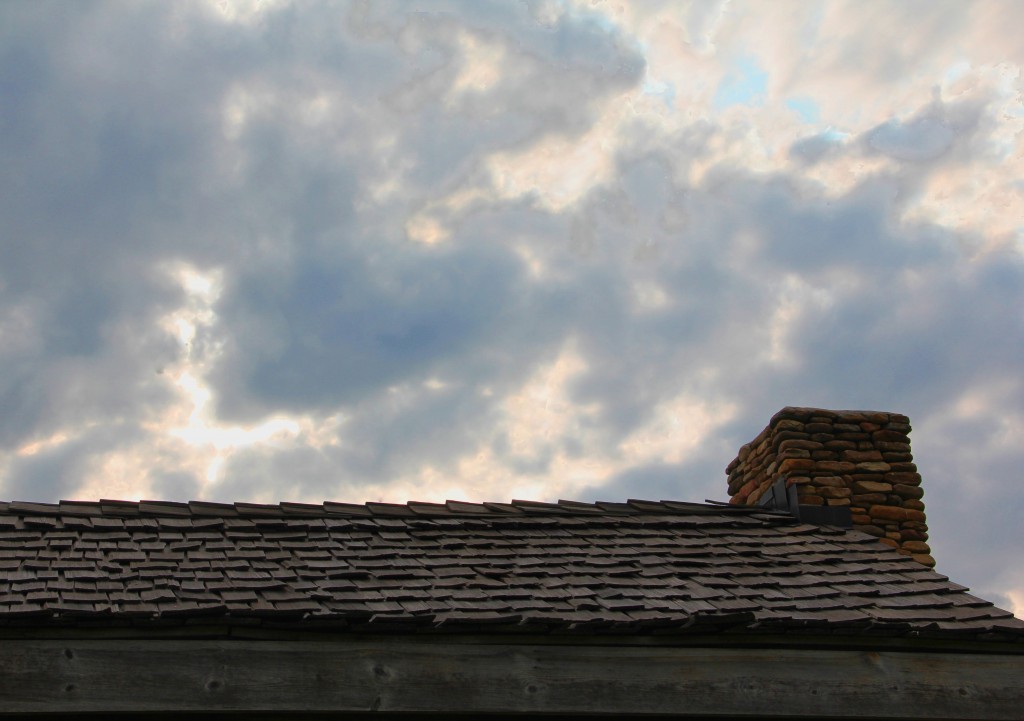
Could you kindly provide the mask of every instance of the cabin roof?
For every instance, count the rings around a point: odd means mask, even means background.
[[[537,502],[279,505],[103,501],[50,504],[0,503],[0,626],[141,626],[208,623],[405,633],[437,631],[639,633],[781,633],[987,639],[1024,643],[1024,623],[943,576],[856,530],[802,523],[787,513],[720,504],[633,500],[625,503]]]

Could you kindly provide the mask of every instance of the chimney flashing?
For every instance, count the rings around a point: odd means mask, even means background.
[[[825,505],[817,506],[799,503],[796,486],[791,485],[787,489],[784,479],[780,477],[773,483],[769,489],[760,499],[757,505],[766,509],[783,511],[792,514],[797,520],[816,525],[830,525],[845,528],[853,528],[851,512],[849,506],[831,506]]]

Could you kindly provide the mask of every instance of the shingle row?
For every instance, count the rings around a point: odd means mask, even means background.
[[[802,524],[786,515],[715,505],[635,501],[624,504],[559,503],[463,504],[281,505],[132,503],[102,501],[98,503],[0,504],[0,624],[43,624],[193,622],[328,624],[357,629],[436,629],[485,627],[504,630],[665,630],[705,632],[713,628],[783,631],[860,629],[891,633],[1000,635],[1024,638],[1024,623],[938,574],[859,532]]]
[[[99,501],[61,501],[55,504],[23,502],[0,502],[0,514],[66,518],[70,516],[101,517],[159,517],[170,523],[176,518],[194,522],[205,517],[214,519],[251,518],[356,517],[379,519],[385,524],[391,519],[449,516],[462,518],[468,515],[500,516],[551,515],[561,518],[571,515],[593,515],[685,512],[689,514],[749,514],[751,509],[725,504],[699,504],[686,502],[630,500],[624,503],[616,502],[585,503],[576,501],[561,500],[556,503],[516,500],[506,503],[473,503],[450,500],[443,504],[413,501],[405,504],[372,502],[361,504],[326,502],[321,504],[285,503],[276,504],[150,501],[128,501],[103,499]]]

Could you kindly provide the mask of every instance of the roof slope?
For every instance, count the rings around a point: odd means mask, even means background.
[[[860,531],[803,524],[785,514],[749,508],[672,502],[467,504],[453,503],[277,505],[100,501],[52,504],[0,503],[0,626],[156,625],[209,622],[275,626],[326,626],[355,630],[619,631],[701,633],[722,629],[775,633],[864,633],[1024,641],[1024,623]]]

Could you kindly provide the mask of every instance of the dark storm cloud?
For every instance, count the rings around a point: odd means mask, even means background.
[[[220,313],[231,329],[221,362],[213,378],[221,394],[221,413],[252,420],[277,409],[326,415],[341,410],[347,419],[340,432],[339,446],[325,455],[315,455],[318,469],[303,488],[325,497],[338,482],[383,481],[415,471],[424,464],[450,468],[495,432],[497,406],[543,362],[552,361],[564,339],[578,288],[568,289],[563,282],[529,279],[522,260],[499,243],[503,231],[514,233],[517,226],[554,231],[545,215],[509,207],[493,215],[479,210],[461,231],[468,236],[443,249],[407,247],[383,268],[358,255],[334,264],[294,266],[294,276],[274,282],[265,277],[244,277],[226,293]],[[242,458],[227,465],[227,485],[254,476]]]
[[[409,12],[405,6],[325,5],[304,12],[291,7],[270,11],[252,25],[226,23],[206,4],[64,5],[5,5],[0,86],[4,96],[2,147],[7,170],[0,181],[0,211],[7,233],[0,249],[3,326],[19,337],[0,351],[5,419],[1,430],[8,448],[65,424],[109,417],[142,419],[169,399],[154,372],[181,357],[181,350],[153,322],[180,304],[183,296],[163,277],[163,264],[173,260],[222,269],[227,290],[214,344],[196,343],[197,354],[222,342],[228,350],[214,375],[223,408],[308,409],[358,402],[388,385],[451,366],[475,344],[490,344],[510,305],[522,262],[499,248],[465,248],[439,257],[403,257],[402,221],[420,204],[477,172],[482,154],[551,133],[585,130],[606,93],[635,83],[643,62],[620,38],[582,15],[541,22],[526,6],[476,3],[454,15],[446,5]],[[465,63],[458,34],[465,29],[505,48],[507,62],[520,70],[450,108],[441,101]],[[315,130],[303,126],[302,103],[318,94],[332,99],[332,115]],[[374,205],[366,189],[395,177],[400,182],[387,206]],[[236,99],[247,115],[233,140],[224,136],[225,116]],[[367,151],[378,141],[395,146],[387,159]],[[543,306],[526,299],[522,313],[539,312]],[[494,366],[480,360],[477,375]]]
[[[6,232],[0,247],[0,325],[11,329],[13,340],[0,348],[0,395],[4,403],[3,441],[8,445],[51,432],[67,423],[145,415],[147,407],[169,397],[154,381],[154,371],[178,354],[173,342],[153,326],[154,319],[174,306],[180,297],[156,268],[161,259],[188,252],[190,234],[167,233],[167,224],[181,211],[183,170],[204,156],[202,99],[206,86],[187,52],[161,35],[163,11],[155,5],[136,5],[114,14],[102,6],[34,3],[3,6],[3,104],[0,152],[5,158],[5,173],[0,176],[0,212]],[[177,54],[182,62],[165,64],[162,60]]]
[[[2,88],[13,101],[3,118],[9,167],[0,206],[11,232],[2,249],[4,302],[22,342],[2,350],[7,448],[63,426],[115,418],[141,422],[170,398],[156,371],[180,358],[181,351],[153,322],[183,301],[159,269],[169,260],[222,269],[225,287],[217,325],[193,343],[194,358],[223,351],[211,377],[220,410],[228,419],[289,411],[327,415],[343,408],[353,416],[345,452],[304,462],[281,459],[292,475],[310,478],[295,489],[329,497],[341,478],[382,479],[426,460],[444,464],[478,443],[495,404],[542,360],[550,360],[565,327],[559,315],[558,288],[526,282],[522,260],[502,246],[502,230],[478,227],[444,252],[410,250],[404,237],[403,218],[437,194],[478,177],[485,154],[549,134],[585,131],[605,96],[637,81],[642,62],[621,40],[586,17],[562,17],[545,24],[519,6],[474,4],[465,18],[437,8],[411,13],[404,8],[321,6],[320,12],[272,11],[254,26],[228,25],[200,5],[166,6],[154,3],[124,8],[84,4],[71,14],[56,6],[4,10],[10,21]],[[443,101],[465,64],[458,34],[468,30],[503,50],[509,68],[491,88]],[[37,498],[62,493],[85,468],[68,449],[15,464],[18,492]],[[389,386],[421,382],[436,374],[450,385],[399,410],[385,410]],[[180,498],[197,490],[179,471],[153,468],[154,487]],[[226,489],[241,477],[240,498],[260,488],[260,477],[242,455],[229,465]],[[543,214],[497,207],[490,220],[552,231]],[[314,129],[303,124],[302,103],[318,95],[331,99],[331,115]],[[383,207],[367,198],[370,186],[395,179],[398,187]],[[233,139],[222,134],[231,103],[241,103],[244,118]],[[114,438],[90,435],[89,454],[116,450]],[[382,140],[393,148],[385,158],[366,151]],[[52,466],[49,485],[33,469]]]
[[[404,380],[425,380],[435,373],[445,374],[453,361],[499,341],[507,323],[520,323],[539,308],[530,308],[524,297],[521,261],[500,248],[484,247],[435,252],[410,249],[378,273],[366,257],[354,256],[332,266],[312,262],[296,266],[287,281],[261,276],[240,278],[219,309],[231,341],[214,381],[222,391],[221,410],[230,417],[236,405],[255,401],[258,415],[278,407],[289,410],[322,409],[356,403]]]

